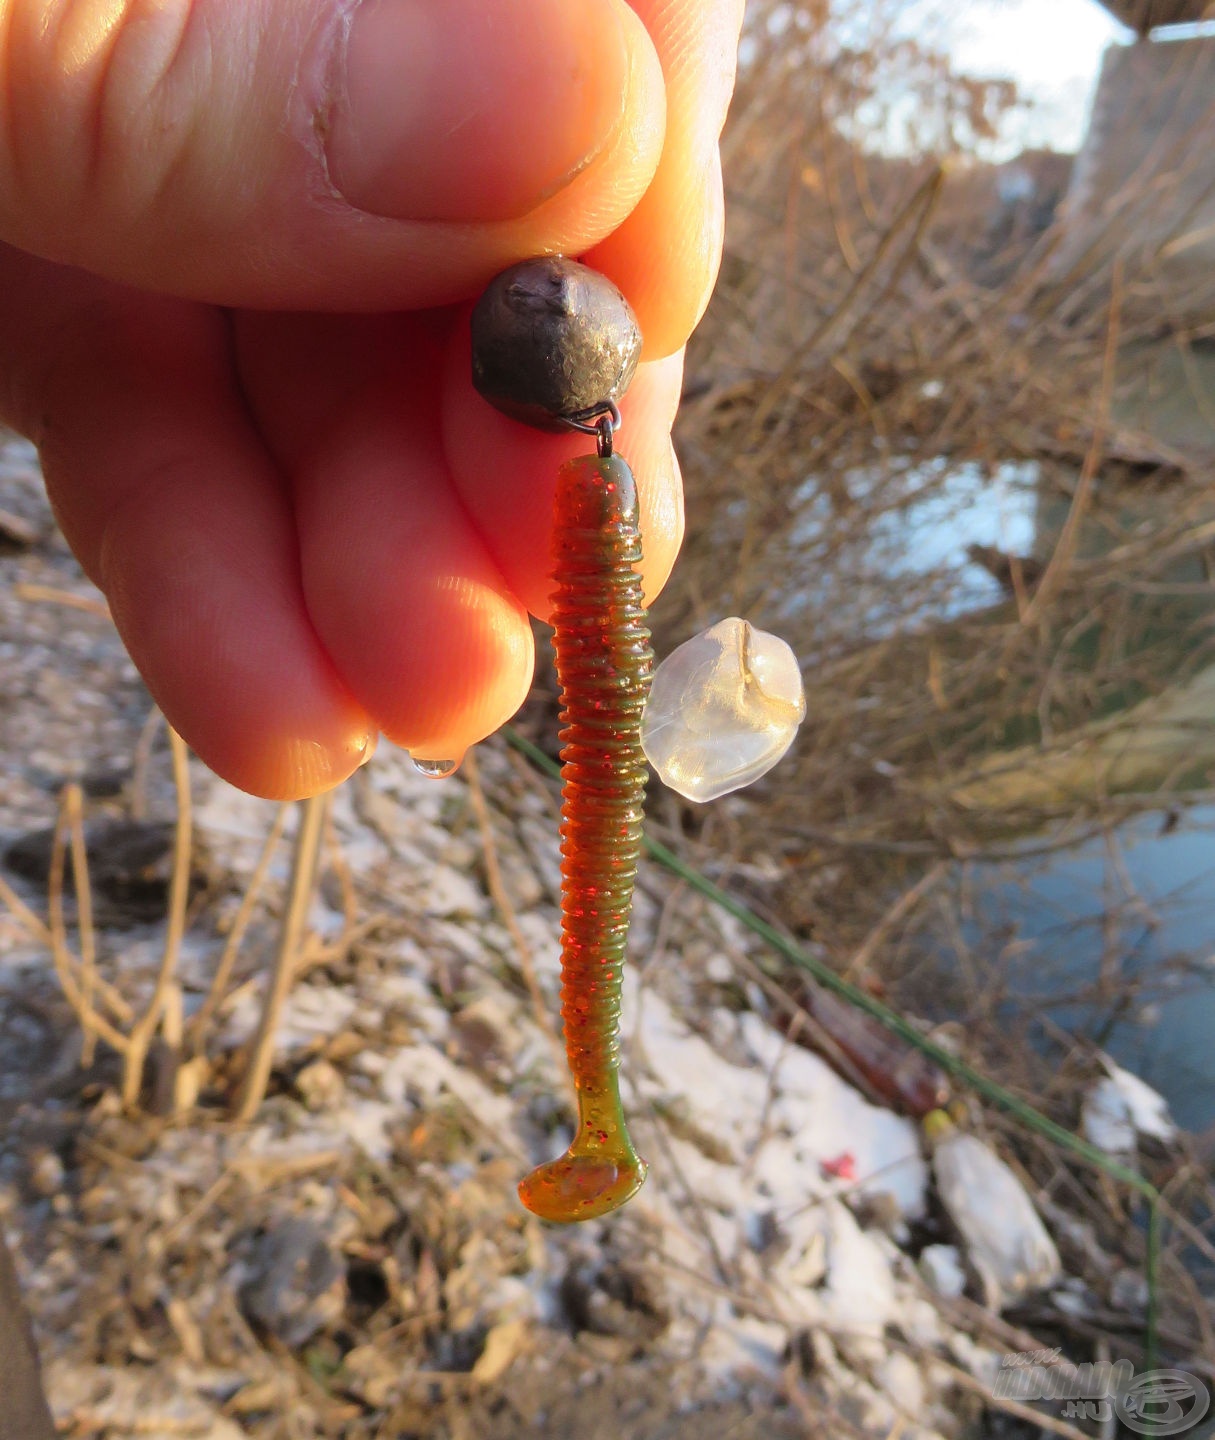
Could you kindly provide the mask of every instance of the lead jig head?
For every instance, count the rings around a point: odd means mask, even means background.
[[[472,381],[479,394],[503,413],[541,429],[577,428],[594,433],[597,417],[613,410],[633,379],[641,353],[642,339],[638,323],[625,297],[611,281],[589,267],[560,255],[521,261],[493,279],[472,311]]]

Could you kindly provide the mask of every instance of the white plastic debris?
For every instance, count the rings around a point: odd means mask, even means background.
[[[878,1366],[874,1377],[880,1390],[892,1403],[896,1411],[903,1416],[915,1419],[924,1414],[926,1399],[924,1377],[918,1365],[909,1355],[895,1352],[888,1355]]]
[[[924,1248],[919,1257],[919,1268],[926,1281],[937,1294],[947,1298],[956,1298],[962,1294],[965,1288],[966,1276],[960,1253],[954,1245],[934,1244]]]
[[[785,641],[734,616],[721,621],[675,649],[656,669],[642,727],[642,744],[649,761],[664,783],[691,801],[706,802],[749,785],[773,767],[787,751],[805,714],[805,697],[798,661]]]
[[[925,1129],[934,1142],[933,1167],[941,1201],[964,1240],[970,1260],[982,1281],[988,1305],[997,1311],[1022,1295],[1057,1283],[1063,1271],[1058,1253],[1023,1186],[1011,1169],[978,1138],[957,1130],[941,1111],[930,1114]]]
[[[1082,1132],[1087,1140],[1108,1155],[1123,1159],[1134,1156],[1137,1134],[1126,1098],[1114,1080],[1107,1077],[1096,1083],[1083,1100],[1081,1112]]]
[[[1102,1054],[1101,1059],[1108,1074],[1093,1085],[1084,1098],[1081,1113],[1082,1129],[1086,1138],[1105,1153],[1125,1161],[1133,1161],[1139,1136],[1146,1136],[1168,1143],[1177,1137],[1177,1128],[1168,1111],[1167,1103],[1161,1095],[1136,1076],[1120,1067],[1107,1056]]]

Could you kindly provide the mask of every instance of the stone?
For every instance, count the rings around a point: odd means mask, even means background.
[[[301,1347],[340,1315],[345,1301],[345,1266],[319,1226],[307,1218],[293,1218],[267,1232],[257,1241],[249,1267],[251,1273],[239,1292],[243,1310],[250,1318],[290,1346]]]

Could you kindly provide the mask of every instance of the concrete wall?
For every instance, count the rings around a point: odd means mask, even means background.
[[[1102,4],[1123,23],[1145,35],[1153,27],[1195,23],[1215,16],[1215,5],[1204,0],[1101,0]]]
[[[1215,324],[1215,36],[1200,39],[1140,41],[1132,45],[1110,47],[1105,56],[1086,140],[1079,156],[1063,214],[1064,236],[1053,267],[1055,278],[1089,275],[1119,254],[1126,263],[1128,319],[1142,320],[1157,312],[1165,329],[1169,317],[1188,326]]]

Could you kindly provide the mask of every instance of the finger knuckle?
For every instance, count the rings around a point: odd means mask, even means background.
[[[189,44],[199,7],[195,0],[14,0],[0,54],[6,103],[0,116],[0,197],[17,244],[23,228],[34,228],[46,249],[46,236],[58,240],[58,259],[72,259],[91,233],[122,231],[123,211],[134,215],[166,180],[193,125],[199,96],[198,67],[206,64],[206,48]],[[186,68],[195,72],[186,84],[179,83]]]

